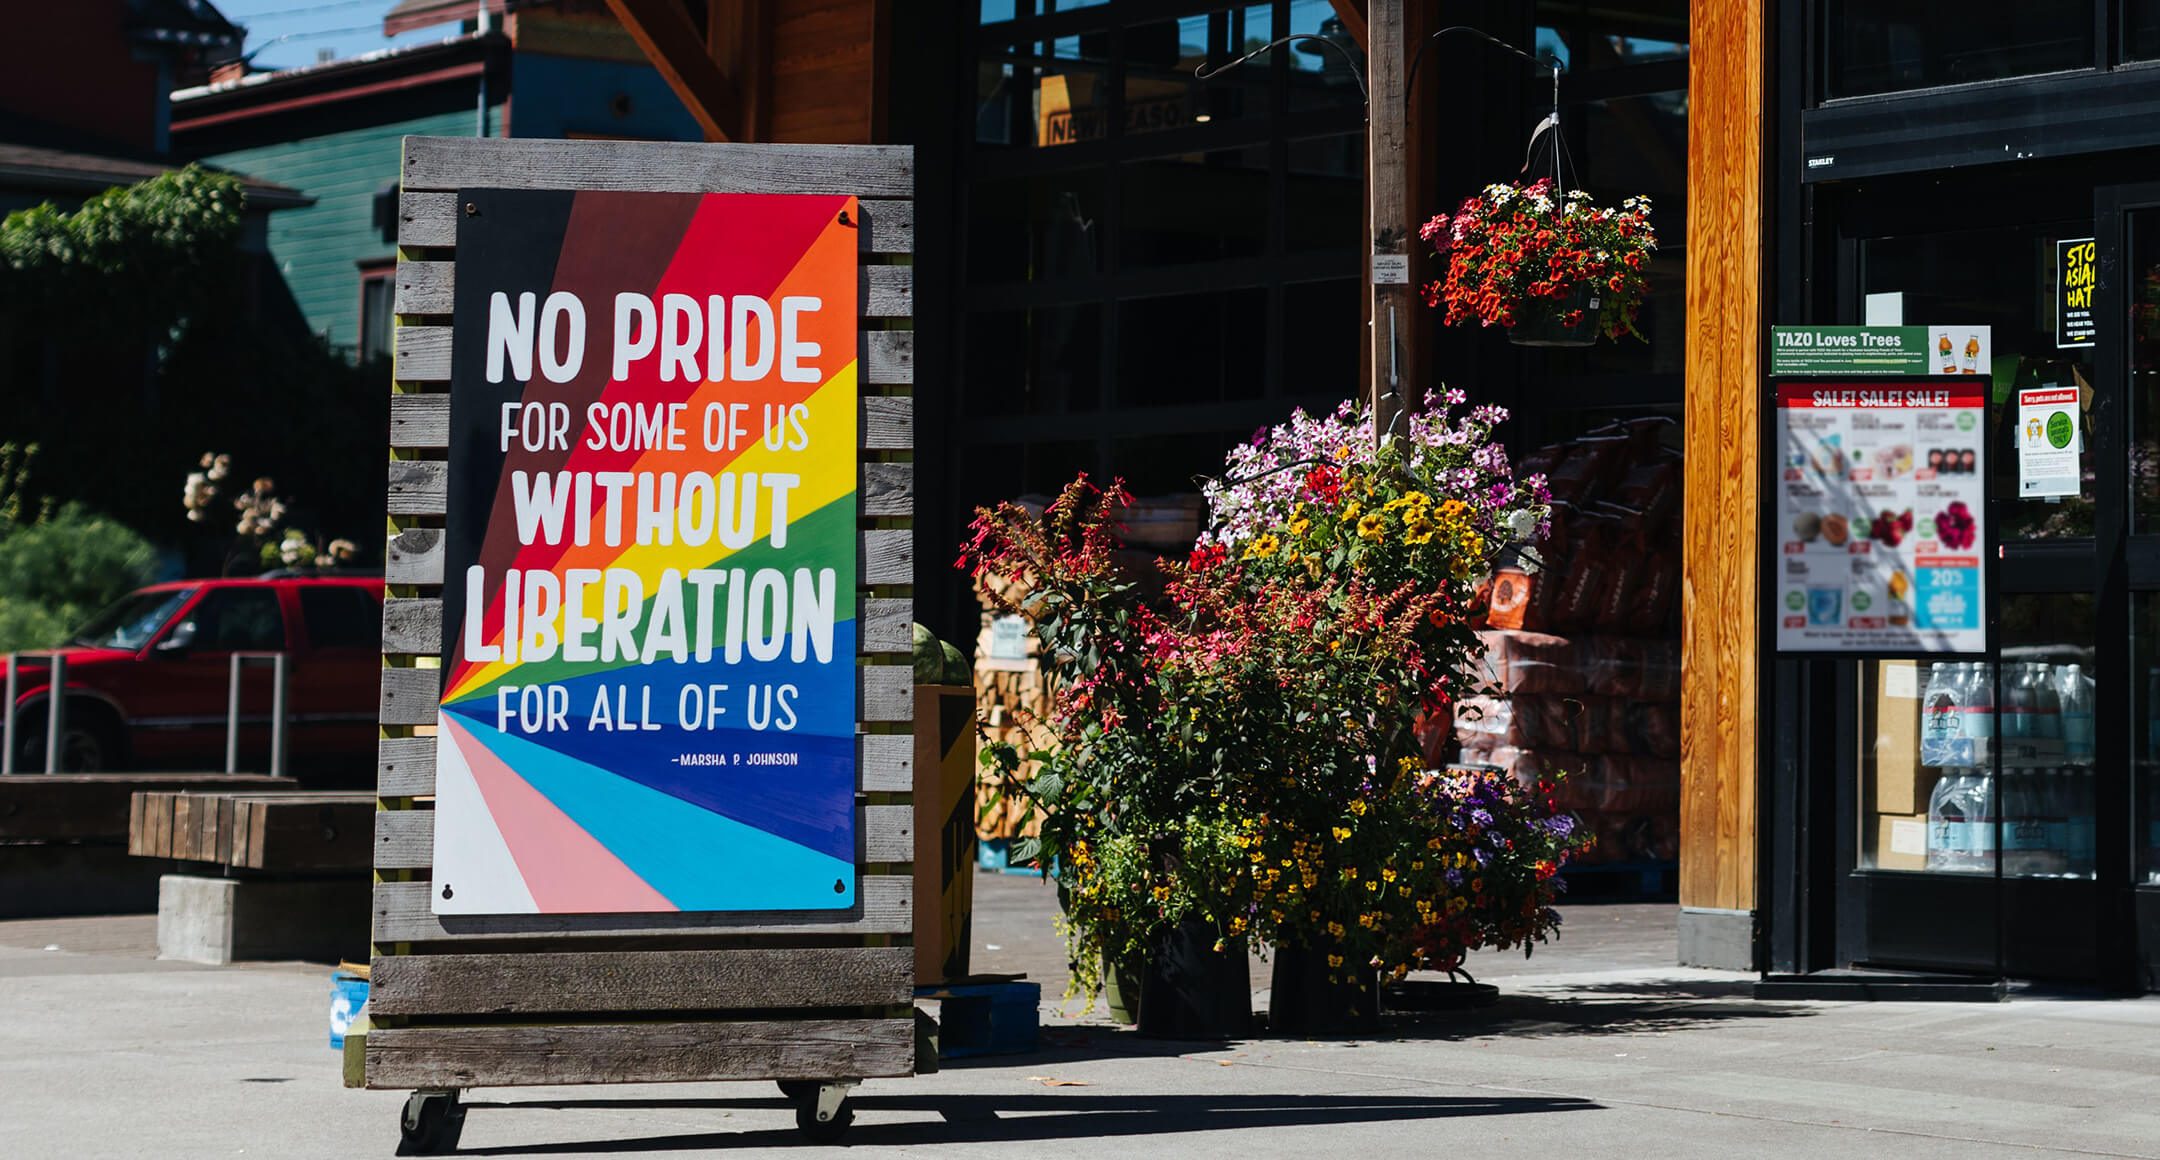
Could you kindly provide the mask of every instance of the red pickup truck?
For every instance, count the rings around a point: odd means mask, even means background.
[[[97,615],[59,651],[66,656],[66,705],[62,768],[73,771],[131,768],[171,770],[224,768],[231,653],[277,651],[288,653],[288,772],[311,784],[359,783],[370,777],[376,746],[383,580],[364,576],[271,576],[259,578],[175,581],[139,589]],[[50,680],[44,666],[28,656],[20,666],[15,711],[17,770],[28,772],[44,769]],[[273,679],[269,664],[250,664],[243,670],[241,764],[245,769],[266,769]]]

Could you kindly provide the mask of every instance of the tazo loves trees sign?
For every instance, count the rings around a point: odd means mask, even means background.
[[[851,197],[464,190],[456,272],[448,509],[433,904],[439,914],[829,909],[855,904],[857,206]]]

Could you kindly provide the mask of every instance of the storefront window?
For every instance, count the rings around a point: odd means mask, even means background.
[[[1832,98],[1878,94],[2092,67],[2095,62],[2093,0],[2066,0],[2042,5],[2014,0],[1829,0],[1821,6],[1823,41],[1827,49],[1824,96]]]
[[[1559,62],[1568,70],[1582,72],[1683,59],[1688,56],[1689,14],[1686,0],[1542,0],[1537,6],[1536,54]]]
[[[2149,210],[2132,214],[2128,224],[2130,259],[2128,267],[2131,398],[2133,440],[2130,449],[2133,531],[2138,534],[2160,533],[2160,223]]]
[[[2002,596],[2002,664],[1879,660],[1863,667],[1868,687],[1862,715],[1861,868],[1991,876],[1999,869],[2005,877],[2092,878],[2096,850],[2094,620],[2090,595],[2027,595]]]
[[[2091,347],[2059,347],[2052,292],[2058,239],[2091,236],[2088,222],[1866,239],[1861,242],[1861,285],[1875,320],[1910,325],[1987,326],[1991,333],[1993,378],[1988,461],[1993,495],[2016,497],[2015,391],[2053,386],[2080,389],[2086,416],[2093,405]],[[2082,492],[2075,496],[1997,500],[1998,533],[2005,539],[2058,539],[2093,535],[2096,461],[2089,429],[2080,430]]]

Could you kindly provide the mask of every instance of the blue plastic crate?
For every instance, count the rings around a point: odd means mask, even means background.
[[[940,1058],[960,1058],[983,1055],[1025,1053],[1038,1048],[1041,984],[1019,981],[984,984],[966,984],[918,988],[916,998],[938,1000],[940,1004]]]
[[[354,1017],[367,1001],[369,990],[368,979],[353,973],[340,969],[334,971],[329,1020],[329,1043],[334,1050],[342,1050],[346,1034]]]

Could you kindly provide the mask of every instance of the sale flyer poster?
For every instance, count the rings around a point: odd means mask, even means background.
[[[1795,652],[1979,652],[1986,646],[1984,579],[1985,378],[1962,378],[1925,382],[1782,381],[1777,387],[1778,448],[1774,534],[1780,547],[1772,591],[1777,602],[1777,648]]]
[[[856,904],[857,204],[849,197],[463,190],[457,249],[432,902],[436,914],[843,910]]]

